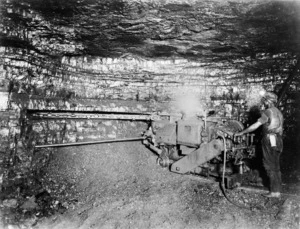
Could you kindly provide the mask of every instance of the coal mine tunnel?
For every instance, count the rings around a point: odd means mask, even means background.
[[[248,229],[265,228],[272,229],[300,227],[300,53],[300,1],[250,0],[67,0],[0,0],[0,189],[0,229],[21,229],[152,228],[181,228]],[[276,161],[274,168],[266,167],[266,144]],[[272,180],[281,175],[277,182],[281,189],[275,189]],[[257,127],[246,133],[253,126]]]

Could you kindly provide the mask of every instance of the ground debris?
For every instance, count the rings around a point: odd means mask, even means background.
[[[38,204],[36,202],[36,197],[34,196],[32,196],[28,198],[20,207],[21,209],[26,210],[32,210],[37,208],[38,206]]]
[[[283,228],[300,229],[296,226],[299,221],[299,206],[294,202],[285,202],[287,198],[276,199],[269,199],[263,196],[261,192],[255,192],[245,189],[226,189],[226,195],[232,201],[244,207],[239,207],[226,200],[219,183],[214,181],[206,182],[200,178],[187,175],[180,175],[172,173],[156,164],[156,157],[139,144],[129,143],[123,143],[114,145],[81,147],[71,147],[57,153],[47,168],[39,177],[39,190],[25,189],[20,192],[17,207],[10,208],[10,214],[4,214],[2,218],[6,218],[7,225],[18,225],[23,229],[49,229],[124,228],[171,228],[204,229],[208,228],[225,229],[237,228],[254,229],[258,228],[267,229],[276,229]]]
[[[18,202],[17,199],[5,199],[4,201],[3,199],[2,205],[5,207],[12,208],[16,208],[18,206]]]

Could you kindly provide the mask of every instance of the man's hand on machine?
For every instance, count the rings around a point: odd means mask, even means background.
[[[244,135],[244,133],[242,130],[241,132],[236,133],[235,132],[234,137],[236,137]]]

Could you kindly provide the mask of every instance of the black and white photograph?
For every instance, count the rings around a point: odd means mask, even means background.
[[[300,229],[300,0],[0,0],[0,229]]]

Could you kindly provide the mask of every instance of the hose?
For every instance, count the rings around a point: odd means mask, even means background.
[[[240,208],[246,209],[252,211],[254,211],[254,209],[260,207],[258,206],[254,206],[250,207],[248,206],[242,205],[229,198],[226,193],[225,188],[225,178],[226,160],[226,150],[227,152],[226,145],[226,140],[224,136],[222,135],[218,135],[222,137],[224,144],[224,153],[223,164],[222,181],[220,184],[220,187],[222,192],[224,196],[227,200],[228,201],[232,204]],[[278,211],[273,211],[260,209],[260,213],[261,212],[269,214],[276,214],[277,212]]]
[[[251,207],[248,207],[244,205],[242,205],[234,201],[227,196],[225,189],[225,178],[226,162],[226,156],[227,158],[226,151],[227,151],[226,146],[226,140],[224,136],[222,135],[220,136],[222,137],[224,144],[224,152],[223,163],[222,180],[220,184],[220,187],[223,194],[226,199],[232,204],[240,208],[241,208],[253,211]]]

